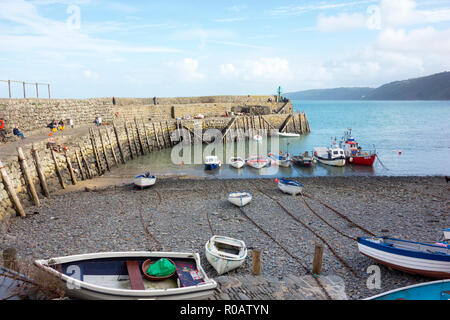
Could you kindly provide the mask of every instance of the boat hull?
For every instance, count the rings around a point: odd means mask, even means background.
[[[248,192],[233,192],[228,195],[228,201],[233,204],[239,207],[244,206],[251,202],[252,198],[252,195]]]
[[[282,179],[281,181],[280,179],[278,182],[278,188],[283,192],[292,195],[296,195],[301,193],[303,189],[303,185],[299,183],[294,182],[294,181],[287,183],[283,183]]]
[[[244,262],[247,255],[247,250],[244,243],[239,240],[231,238],[218,236],[213,236],[205,245],[205,255],[208,261],[213,267],[219,275],[221,275],[235,269],[239,268]],[[227,254],[217,250],[214,246],[215,239],[221,239],[221,238],[232,242],[241,247],[240,253],[237,255],[233,255]]]
[[[346,159],[348,164],[358,165],[371,166],[374,164],[376,157],[376,155],[372,155],[370,156],[352,156]]]
[[[260,169],[266,166],[270,163],[269,159],[248,159],[247,161],[247,165],[256,169]]]
[[[144,189],[148,188],[152,186],[156,183],[156,178],[154,177],[150,178],[142,177],[136,177],[134,180],[134,184],[137,188]]]
[[[341,167],[345,166],[346,162],[346,161],[344,158],[340,159],[330,159],[332,160],[322,158],[320,157],[316,157],[317,159],[320,163],[332,166],[336,166]]]
[[[450,280],[441,280],[439,281],[435,281],[424,283],[414,285],[389,291],[375,296],[364,299],[365,300],[450,300]]]
[[[205,164],[205,170],[214,170],[219,168],[220,166],[220,164],[219,163],[216,163],[212,164]]]
[[[196,253],[134,251],[130,252],[107,252],[77,255],[53,258],[48,260],[36,260],[34,264],[63,282],[67,297],[85,300],[97,299],[108,300],[142,300],[148,299],[157,300],[204,299],[214,294],[217,283],[207,276],[200,264],[200,256]],[[139,290],[129,288],[131,280],[127,279],[124,263],[128,260],[136,261],[140,265],[147,259],[158,259],[161,258],[169,258],[177,263],[177,278],[181,285],[166,288],[152,287],[152,282],[147,282],[146,278],[142,280],[145,284],[145,289]],[[190,279],[186,278],[186,270],[192,275]],[[198,277],[195,281],[193,276]]]
[[[443,279],[450,278],[450,256],[435,257],[430,255],[429,259],[425,254],[416,254],[412,251],[397,249],[383,248],[374,243],[360,238],[358,241],[358,248],[360,253],[388,267],[412,274],[416,274],[428,277]]]
[[[244,160],[239,158],[240,159],[231,158],[229,162],[230,162],[230,166],[231,166],[237,169],[241,168],[245,165],[245,161]]]

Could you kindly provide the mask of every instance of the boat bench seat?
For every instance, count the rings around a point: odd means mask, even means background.
[[[138,261],[128,260],[126,263],[128,273],[132,290],[145,290],[145,288],[141,273],[141,268],[140,270]]]

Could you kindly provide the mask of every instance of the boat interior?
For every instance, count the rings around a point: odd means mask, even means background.
[[[427,253],[450,255],[450,248],[436,245],[412,242],[396,239],[386,238],[388,239],[382,238],[374,238],[372,241],[377,243],[396,248],[400,249],[416,251]]]
[[[239,256],[243,248],[242,247],[239,243],[232,242],[225,239],[215,239],[214,244],[214,245],[217,250],[218,251],[237,256]]]
[[[175,264],[177,269],[173,276],[167,279],[161,280],[149,280],[143,277],[142,264],[148,257],[124,257],[122,258],[106,258],[85,260],[53,265],[51,267],[65,275],[87,283],[114,289],[143,290],[177,288],[194,286],[203,282],[202,276],[194,259],[182,258],[170,258]],[[152,262],[160,259],[162,257],[150,257]]]

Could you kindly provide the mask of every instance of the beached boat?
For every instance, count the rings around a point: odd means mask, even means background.
[[[260,142],[262,141],[263,137],[260,135],[258,134],[254,136],[253,139],[254,140]]]
[[[65,283],[66,295],[72,298],[86,300],[96,299],[111,300],[168,299],[202,299],[207,298],[213,294],[217,284],[214,280],[208,278],[200,263],[200,257],[198,253],[163,252],[135,251],[128,252],[108,252],[74,255],[34,261],[36,265]],[[170,259],[176,265],[176,272],[170,278],[162,280],[150,280],[143,276],[142,264],[149,259],[154,262],[162,258]]]
[[[217,156],[206,156],[205,159],[205,170],[213,170],[219,168],[221,165],[221,163]]]
[[[245,164],[245,160],[239,157],[231,157],[229,160],[229,164],[233,167],[238,169],[243,167]]]
[[[267,157],[263,156],[250,156],[246,161],[247,165],[257,169],[260,169],[266,166],[270,163],[270,161]]]
[[[233,192],[229,193],[228,197],[228,201],[237,206],[242,207],[240,206],[244,206],[247,204],[252,200],[252,196],[250,192],[244,191],[242,192]]]
[[[284,155],[284,154],[279,155],[269,154],[269,157],[271,165],[279,166],[284,167],[290,167],[292,161],[288,154]]]
[[[242,240],[234,239],[229,237],[221,236],[214,235],[205,245],[205,254],[207,259],[217,272],[220,275],[237,268],[241,266],[245,260],[247,253],[247,249],[245,244]]]
[[[344,146],[340,145],[344,150],[344,152],[347,163],[355,165],[360,165],[371,166],[373,165],[377,155],[375,150],[362,150],[351,134],[351,127],[345,132],[344,139]]]
[[[403,271],[407,273],[423,275],[424,276],[443,279],[450,278],[450,245],[446,242],[439,242],[435,244],[430,244],[410,241],[386,237],[360,237],[358,240],[358,248],[360,253],[386,266]]]
[[[284,137],[299,137],[300,135],[301,134],[292,133],[280,132],[275,133],[279,136]]]
[[[303,184],[297,181],[290,179],[286,179],[283,178],[279,179],[275,179],[275,180],[278,184],[278,188],[283,192],[288,194],[295,195],[301,193],[303,189]]]
[[[292,162],[295,166],[304,167],[312,167],[314,162],[313,156],[310,156],[308,152],[307,151],[303,154],[298,156],[293,156],[292,158]]]
[[[148,173],[142,174],[144,175],[139,175],[134,178],[134,185],[139,188],[142,189],[144,189],[153,186],[156,182],[156,177],[147,172]]]
[[[314,147],[314,158],[318,161],[324,164],[332,166],[345,166],[346,162],[345,158],[344,151],[343,149],[335,146],[330,147],[332,148],[322,147]]]
[[[427,282],[409,286],[393,290],[383,293],[364,299],[365,300],[450,300],[450,280],[439,280],[437,281]]]

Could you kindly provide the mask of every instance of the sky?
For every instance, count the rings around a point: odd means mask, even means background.
[[[0,80],[50,83],[52,98],[126,97],[164,97],[261,94],[275,94],[279,85],[284,92],[337,87],[376,87],[388,82],[423,76],[450,70],[450,0],[365,0],[229,1],[169,0],[163,1],[73,0],[0,0]],[[19,83],[12,86],[13,97],[21,97],[23,90]],[[7,83],[0,82],[0,97],[8,97]],[[27,86],[27,96],[35,95],[34,86]],[[40,97],[45,96],[47,88],[40,89]]]

